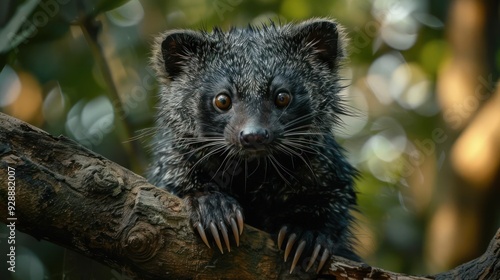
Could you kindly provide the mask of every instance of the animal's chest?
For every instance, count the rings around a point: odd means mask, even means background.
[[[217,184],[222,192],[225,192],[236,198],[244,210],[245,220],[248,224],[262,229],[266,228],[267,221],[272,218],[285,207],[289,198],[297,194],[303,188],[307,185],[300,176],[302,169],[301,165],[292,166],[291,164],[283,165],[278,170],[271,164],[265,160],[257,161],[253,162],[242,162],[224,169],[219,169],[213,178],[213,182]]]

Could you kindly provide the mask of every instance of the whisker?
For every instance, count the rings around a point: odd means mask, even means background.
[[[297,143],[294,141],[301,141],[298,139],[288,139],[281,142],[284,144],[288,144],[288,146],[292,147],[296,147],[311,154],[314,154],[320,156],[324,158],[329,158],[323,153],[322,153],[320,149],[315,149],[311,146],[315,146],[323,148],[327,146],[326,144],[320,143],[316,141],[311,142],[309,141],[302,142],[305,144],[299,143],[301,142]]]
[[[247,190],[247,186],[248,170],[248,162],[246,158],[245,159],[245,168],[244,166],[245,174],[244,186],[245,194]]]
[[[304,149],[305,150],[310,151],[314,153],[318,151],[312,147],[318,147],[323,148],[327,146],[325,143],[322,143],[318,141],[309,141],[304,139],[296,138],[289,138],[287,139],[283,139],[282,138],[281,143],[286,144],[288,144],[288,146],[299,147]]]
[[[258,169],[260,165],[260,159],[258,159],[258,163],[256,167],[254,169],[249,175],[248,173],[248,177],[252,176],[255,172],[257,172]]]
[[[273,166],[279,175],[285,182],[286,184],[290,185],[290,181],[288,181],[284,175],[279,171],[280,167],[283,171],[283,172],[287,173],[289,176],[294,177],[291,173],[287,171],[285,167],[281,164],[279,162],[272,154],[270,154],[266,157],[270,159],[270,162]]]
[[[226,161],[232,157],[230,153],[227,153],[224,159],[221,163],[217,170],[215,172],[211,179],[212,180],[216,177],[218,173],[224,165],[224,169],[223,167],[221,175],[222,178],[224,174],[227,170],[226,165]],[[231,148],[226,146],[224,152],[226,152]]]
[[[184,144],[189,145],[201,143],[217,141],[224,141],[225,139],[221,137],[215,138],[217,137],[210,137],[212,138],[206,137],[202,137],[204,138],[179,138],[172,142],[175,144]]]
[[[287,126],[286,125],[284,131],[287,132],[293,132],[299,130],[299,131],[306,130],[310,130],[311,126],[310,124],[308,124],[304,125],[295,127],[291,127],[291,128]]]
[[[128,143],[134,141],[140,140],[140,139],[148,137],[154,135],[156,132],[156,128],[152,127],[148,128],[145,128],[138,131],[136,132],[140,133],[136,135],[131,137],[127,140],[123,141],[123,143]]]
[[[313,118],[316,115],[312,112],[307,114],[306,114],[295,119],[289,122],[284,125],[285,130],[290,127],[296,125],[296,124]]]
[[[225,145],[221,145],[221,147],[216,148],[210,151],[197,161],[190,169],[187,174],[191,174],[197,166],[199,164],[204,161],[204,160],[209,158],[211,156],[221,151],[222,150],[226,149],[226,147]]]
[[[294,132],[290,133],[285,133],[282,135],[286,137],[295,136],[300,136],[305,135],[305,136],[322,135],[326,135],[326,133],[320,132]]]
[[[233,180],[235,176],[239,174],[240,173],[236,174],[236,168],[240,166],[240,162],[242,161],[241,157],[237,157],[237,154],[235,153],[233,153],[233,159],[236,158],[238,159],[235,165],[234,166],[232,173],[230,185],[231,187],[233,184]],[[245,180],[246,182],[246,179]]]
[[[212,142],[196,148],[192,150],[182,153],[178,154],[181,156],[189,155],[188,159],[189,158],[198,152],[203,150],[209,147],[220,145],[224,145],[224,143],[218,142]]]
[[[317,178],[314,171],[309,162],[305,159],[303,155],[295,151],[289,147],[280,143],[279,142],[278,147],[283,150],[281,151],[287,152],[293,154],[303,161],[310,171],[316,182],[317,180]]]
[[[175,139],[204,139],[217,138],[224,139],[224,136],[222,134],[218,133],[217,134],[213,133],[215,134],[204,135],[202,136],[198,136],[192,135],[188,137],[179,137]]]

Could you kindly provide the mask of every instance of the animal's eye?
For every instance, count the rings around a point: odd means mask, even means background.
[[[291,100],[291,96],[288,92],[284,91],[280,91],[276,96],[275,103],[278,108],[283,108],[289,105],[289,104]]]
[[[232,104],[230,96],[226,93],[220,93],[215,97],[213,101],[213,106],[214,104],[215,108],[221,111],[226,111],[230,109]]]

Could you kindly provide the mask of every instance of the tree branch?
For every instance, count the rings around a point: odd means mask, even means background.
[[[282,254],[268,234],[247,225],[241,239],[241,245],[222,255],[218,251],[207,248],[193,232],[189,224],[189,216],[182,200],[148,183],[145,179],[62,136],[56,137],[0,112],[0,218],[7,224],[14,223],[16,229],[40,239],[44,239],[80,253],[139,279],[222,279],[310,279],[315,277],[314,273],[307,274],[300,268],[290,275],[288,265],[283,263]],[[321,273],[342,279],[353,278],[378,279],[430,279],[397,274],[340,258],[334,257]],[[469,271],[472,278],[499,276],[500,230],[485,255],[450,272],[438,275],[442,279]],[[9,191],[7,182],[15,182],[15,196]],[[9,197],[15,197],[15,209],[8,209]],[[15,171],[15,177],[9,177],[8,169]],[[475,266],[482,269],[466,269]]]

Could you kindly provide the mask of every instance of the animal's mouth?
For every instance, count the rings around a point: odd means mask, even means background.
[[[248,158],[255,158],[267,156],[269,153],[269,151],[267,147],[263,145],[261,146],[246,147],[242,149],[241,149],[240,153],[243,157]]]

